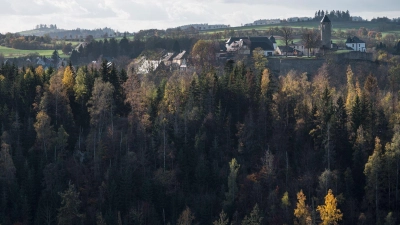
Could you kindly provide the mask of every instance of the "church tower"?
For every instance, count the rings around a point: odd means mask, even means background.
[[[331,35],[332,25],[330,20],[326,14],[321,21],[320,25],[321,35],[321,47],[326,49],[330,49],[331,47]]]

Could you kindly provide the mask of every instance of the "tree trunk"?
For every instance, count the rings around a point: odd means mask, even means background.
[[[379,210],[378,207],[378,174],[376,171],[375,178],[375,187],[376,203],[376,223],[378,223],[379,214],[378,211]]]
[[[163,161],[164,167],[163,165],[164,169],[164,173],[165,172],[166,158],[166,141],[165,126],[165,120],[164,122],[163,137],[164,141],[163,139],[163,146],[164,144],[163,149],[164,156],[163,154],[164,163]]]
[[[396,197],[395,208],[397,212],[398,198],[398,193],[399,177],[399,160],[397,156],[396,169]]]

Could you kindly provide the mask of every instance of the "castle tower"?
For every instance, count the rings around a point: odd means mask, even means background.
[[[326,14],[321,21],[320,25],[321,35],[321,47],[326,49],[330,49],[331,47],[331,35],[332,25],[330,20]]]

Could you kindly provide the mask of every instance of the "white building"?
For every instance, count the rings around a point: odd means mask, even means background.
[[[263,25],[278,24],[280,23],[280,19],[259,19],[261,20],[257,20],[253,22],[253,25]]]
[[[258,48],[261,48],[265,56],[273,56],[275,52],[277,47],[275,39],[272,35],[271,37],[231,37],[226,43],[227,52],[230,53],[242,55],[248,55],[252,54],[253,51]]]
[[[184,30],[192,28],[192,27],[197,30],[206,30],[221,29],[228,28],[231,26],[229,25],[219,24],[211,25],[210,25],[207,23],[203,24],[193,24],[185,25],[177,27],[177,28],[181,28],[179,29]]]
[[[148,60],[143,57],[142,57],[137,64],[137,73],[140,74],[146,74],[150,72],[154,71],[157,69],[161,62],[161,60]]]
[[[261,20],[257,20],[252,23],[248,23],[243,25],[244,26],[255,26],[266,25],[275,24],[279,24],[281,23],[280,19],[259,19]]]
[[[310,21],[313,19],[310,17],[290,17],[292,18],[288,18],[287,21],[288,22],[297,22],[301,21],[300,22],[306,21]]]
[[[180,52],[177,56],[174,57],[172,62],[175,64],[179,65],[180,66],[184,64],[186,65],[186,51],[184,51]]]
[[[346,47],[354,51],[366,52],[366,46],[365,42],[359,39],[359,38],[355,36],[352,38],[348,37],[346,43]]]
[[[306,47],[302,41],[298,41],[300,42],[297,42],[289,44],[290,48],[291,47],[299,53],[299,52],[303,53],[300,55],[308,56],[312,56],[319,52],[320,48],[319,47],[313,48],[309,48],[311,49],[306,48]]]

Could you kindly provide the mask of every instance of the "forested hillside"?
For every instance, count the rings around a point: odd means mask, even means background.
[[[294,71],[279,77],[268,69],[267,59],[259,55],[248,60],[228,61],[222,69],[200,63],[194,73],[160,70],[144,75],[137,75],[131,66],[120,68],[105,61],[99,66],[64,67],[44,70],[41,66],[20,67],[14,64],[2,64],[0,71],[0,111],[1,133],[0,170],[0,224],[244,224],[332,224],[336,221],[340,224],[398,224],[400,204],[399,186],[400,158],[400,108],[398,95],[400,86],[400,59],[383,53],[370,68],[359,64],[338,64],[329,61],[315,74],[300,74]]]

